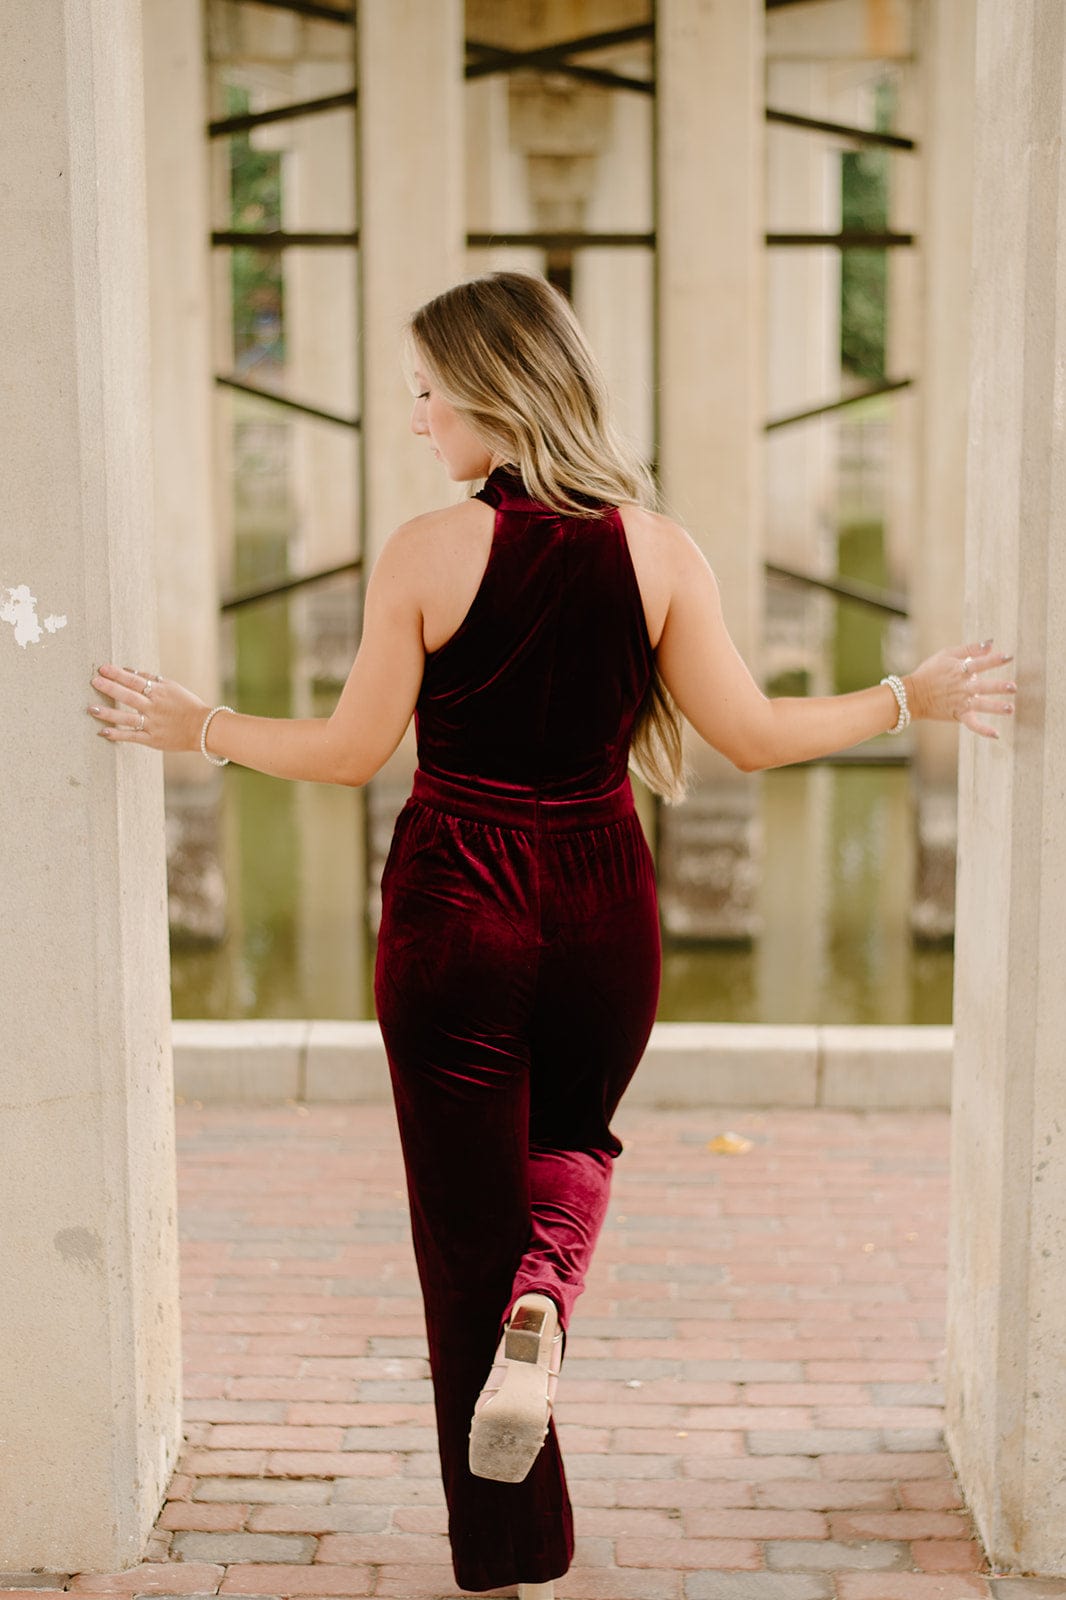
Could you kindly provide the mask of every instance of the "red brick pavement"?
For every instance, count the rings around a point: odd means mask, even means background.
[[[948,1121],[946,1115],[801,1111],[633,1113],[616,1121],[627,1151],[617,1165],[612,1211],[570,1341],[557,1412],[578,1519],[577,1561],[557,1587],[561,1600],[1034,1600],[1066,1592],[1066,1585],[991,1575],[941,1444]],[[178,1108],[186,1445],[141,1566],[116,1574],[7,1575],[5,1600],[40,1600],[42,1585],[122,1600],[142,1595],[366,1596],[437,1600],[456,1595],[447,1555],[422,1328],[391,1110],[381,1107],[288,1106]],[[711,1154],[707,1141],[730,1128],[754,1141],[744,1155]]]

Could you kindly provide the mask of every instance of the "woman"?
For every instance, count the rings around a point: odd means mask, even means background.
[[[602,377],[566,301],[539,278],[500,272],[451,289],[416,312],[410,327],[416,394],[411,424],[456,482],[488,481],[472,499],[409,521],[388,539],[367,586],[363,640],[336,709],[329,719],[267,719],[210,707],[178,683],[103,666],[92,684],[116,704],[91,708],[105,738],[233,761],[282,777],[361,785],[379,771],[415,714],[420,764],[385,867],[375,992],[396,1102],[425,1309],[453,1560],[459,1585],[476,1591],[518,1583],[523,1600],[548,1597],[573,1554],[571,1512],[550,1408],[564,1338],[606,1210],[612,1163],[622,1148],[608,1123],[644,1049],[656,1007],[660,955],[654,877],[626,775],[629,758],[666,799],[682,793],[680,714],[744,772],[810,759],[905,726],[909,716],[958,721],[982,736],[998,737],[986,715],[1012,712],[1013,683],[981,676],[1008,661],[987,642],[940,650],[907,677],[836,697],[766,699],[729,639],[713,574],[684,529],[655,511],[648,473],[610,425]]]

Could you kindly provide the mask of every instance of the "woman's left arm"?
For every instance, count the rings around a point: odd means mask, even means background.
[[[723,617],[718,584],[701,551],[679,525],[660,518],[662,559],[671,585],[669,603],[656,654],[662,679],[698,735],[746,772],[813,760],[893,729],[900,711],[893,691],[885,684],[831,696],[770,698],[763,693],[730,637]],[[998,731],[986,720],[988,715],[1011,715],[1016,684],[984,675],[1002,668],[1012,659],[986,642],[944,648],[928,658],[903,680],[913,718],[958,722],[978,735],[997,739]]]
[[[367,782],[396,749],[411,719],[425,667],[421,611],[415,591],[412,531],[405,524],[387,541],[368,581],[365,600],[363,634],[353,666],[333,714],[327,718],[293,719],[256,716],[222,710],[212,718],[207,739],[209,753],[273,776],[355,786]],[[201,698],[171,679],[147,682],[142,674],[105,664],[92,679],[94,689],[115,701],[114,707],[94,705],[89,712],[105,724],[100,735],[115,743],[135,743],[166,751],[199,750],[202,725],[210,707]]]

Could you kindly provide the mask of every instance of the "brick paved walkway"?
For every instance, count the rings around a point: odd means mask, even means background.
[[[580,1534],[574,1568],[557,1586],[561,1600],[1035,1600],[1066,1593],[1066,1583],[990,1576],[940,1442],[948,1124],[946,1115],[801,1111],[634,1113],[616,1119],[628,1149],[617,1165],[612,1213],[572,1335],[557,1408]],[[39,1600],[41,1583],[98,1596],[183,1595],[452,1597],[421,1323],[391,1110],[382,1107],[179,1107],[186,1446],[143,1565],[118,1575],[7,1576],[3,1583]],[[729,1128],[754,1141],[746,1154],[712,1154],[707,1142]]]

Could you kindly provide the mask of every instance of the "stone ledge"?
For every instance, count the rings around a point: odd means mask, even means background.
[[[950,1026],[838,1026],[695,1023],[657,1023],[625,1101],[632,1106],[682,1109],[715,1106],[906,1110],[950,1108],[953,1031]],[[377,1104],[390,1098],[389,1075],[376,1021],[308,1021],[177,1021],[173,1024],[174,1092],[181,1101],[273,1102],[291,1100]]]

